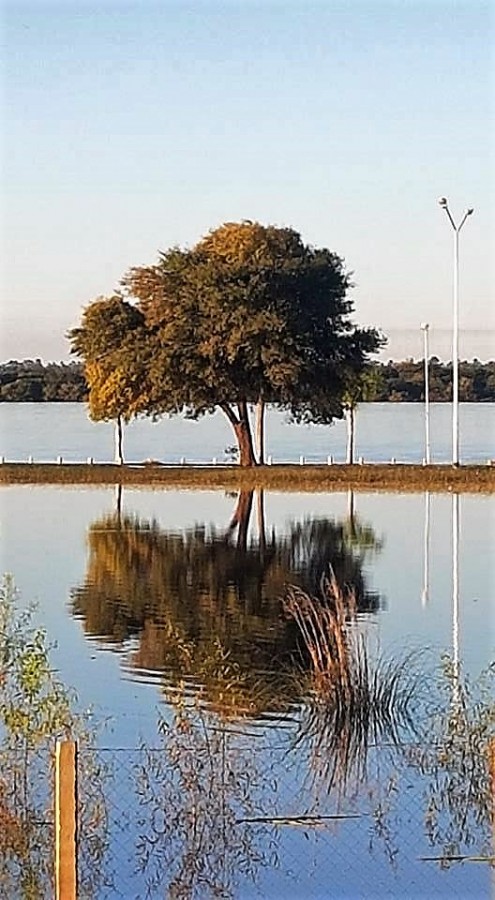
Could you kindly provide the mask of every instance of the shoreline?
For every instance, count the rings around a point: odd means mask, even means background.
[[[482,464],[453,466],[449,464],[425,465],[398,463],[377,464],[369,463],[349,465],[341,463],[312,465],[276,464],[244,468],[234,465],[200,466],[151,463],[124,465],[108,463],[24,463],[3,462],[0,466],[0,485],[122,485],[160,488],[248,490],[257,489],[292,492],[327,492],[352,489],[356,490],[462,492],[490,494],[495,492],[495,465]]]

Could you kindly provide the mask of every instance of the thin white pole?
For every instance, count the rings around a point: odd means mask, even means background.
[[[452,349],[453,381],[452,410],[452,464],[459,465],[459,234],[466,220],[474,212],[473,208],[466,209],[460,223],[456,225],[449,208],[447,199],[443,196],[439,201],[440,206],[444,209],[454,232],[454,262],[453,285],[453,334]]]
[[[423,588],[421,596],[421,601],[423,609],[427,605],[429,598],[429,555],[430,533],[430,492],[425,492],[424,535],[424,567]]]
[[[459,229],[454,229],[454,268],[453,291],[453,347],[452,351],[453,373],[453,392],[452,401],[453,405],[452,418],[452,461],[454,465],[458,465],[459,461]]]
[[[421,326],[424,336],[424,388],[425,410],[425,461],[428,466],[431,461],[430,436],[430,415],[429,392],[429,324],[424,322]]]

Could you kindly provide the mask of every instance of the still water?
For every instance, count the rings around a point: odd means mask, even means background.
[[[99,861],[100,881],[82,895],[100,897],[490,897],[490,819],[470,780],[486,784],[463,754],[467,742],[451,747],[452,767],[422,754],[430,745],[421,729],[438,686],[448,710],[460,708],[459,674],[467,671],[474,682],[494,658],[495,504],[494,496],[407,494],[234,494],[194,492],[11,486],[2,488],[1,570],[13,572],[24,601],[37,601],[37,615],[56,644],[52,658],[62,680],[76,689],[81,707],[101,724],[94,753],[99,772],[107,771],[105,852]],[[413,715],[362,731],[358,714],[350,720],[350,743],[341,744],[342,732],[300,673],[308,667],[295,623],[281,601],[291,584],[317,596],[330,566],[339,584],[352,586],[356,604],[355,628],[372,658],[416,672]],[[177,697],[189,705],[200,696],[199,730],[177,719]],[[446,652],[453,663],[450,678],[440,674],[439,659]]]
[[[3,403],[0,407],[0,455],[11,461],[27,460],[32,455],[36,461],[53,461],[59,456],[68,461],[85,461],[89,456],[98,461],[111,461],[113,457],[113,425],[106,423],[93,423],[88,420],[84,404],[55,403],[51,404]],[[195,422],[179,417],[152,422],[145,419],[134,421],[125,429],[124,452],[126,460],[139,462],[149,458],[176,463],[182,458],[190,462],[210,462],[214,456],[219,462],[227,459],[226,450],[235,443],[232,431],[224,415],[218,413]],[[356,456],[369,461],[387,461],[394,457],[399,461],[420,462],[424,456],[424,404],[383,403],[360,405],[357,415],[356,438]],[[269,410],[267,415],[266,452],[275,462],[298,461],[301,454],[309,461],[325,461],[330,454],[337,462],[345,459],[346,436],[344,421],[337,421],[331,426],[305,426],[290,424],[285,415]],[[465,462],[482,462],[495,457],[495,404],[460,404],[460,457]],[[451,458],[451,405],[439,403],[431,405],[431,453],[433,462],[445,462]]]

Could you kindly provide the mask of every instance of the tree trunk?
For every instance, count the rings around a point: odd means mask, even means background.
[[[346,460],[347,464],[353,464],[355,457],[355,407],[350,407],[346,409],[347,432],[347,453]]]
[[[230,532],[238,528],[237,537],[237,546],[239,550],[247,550],[247,540],[253,500],[253,491],[240,490],[236,507],[229,526]]]
[[[255,433],[256,437],[256,450],[257,460],[259,465],[264,465],[265,457],[265,420],[264,416],[265,412],[265,401],[261,396],[258,400],[256,407],[256,429]]]
[[[347,516],[350,529],[352,535],[355,536],[355,499],[353,490],[348,490],[348,507]]]
[[[260,556],[263,561],[266,549],[266,535],[265,522],[264,499],[264,491],[260,489],[257,492],[257,519],[259,542]]]
[[[123,455],[123,434],[122,419],[119,415],[116,420],[115,427],[115,462],[119,464],[123,464],[124,460]]]
[[[121,528],[122,508],[122,494],[123,490],[121,482],[116,486],[115,493],[115,515],[118,527]]]
[[[233,425],[239,448],[239,462],[241,466],[252,466],[256,465],[256,460],[254,452],[252,436],[247,403],[245,400],[238,403],[238,418],[237,423]]]
[[[233,428],[237,440],[239,451],[239,464],[242,466],[252,466],[256,465],[256,460],[254,452],[252,436],[247,403],[245,400],[238,403],[238,416],[228,403],[221,403],[220,407],[227,417]]]

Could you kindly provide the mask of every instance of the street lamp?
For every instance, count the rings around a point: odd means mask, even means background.
[[[420,326],[424,336],[424,386],[425,414],[425,461],[428,466],[430,463],[430,419],[429,396],[429,348],[428,344],[429,330],[429,323],[423,322]]]
[[[445,211],[454,231],[454,261],[453,284],[453,349],[452,353],[453,377],[453,395],[452,402],[453,406],[452,421],[452,464],[459,465],[459,234],[466,220],[474,212],[473,208],[466,209],[460,223],[456,225],[449,208],[447,198],[441,197],[438,202]]]

